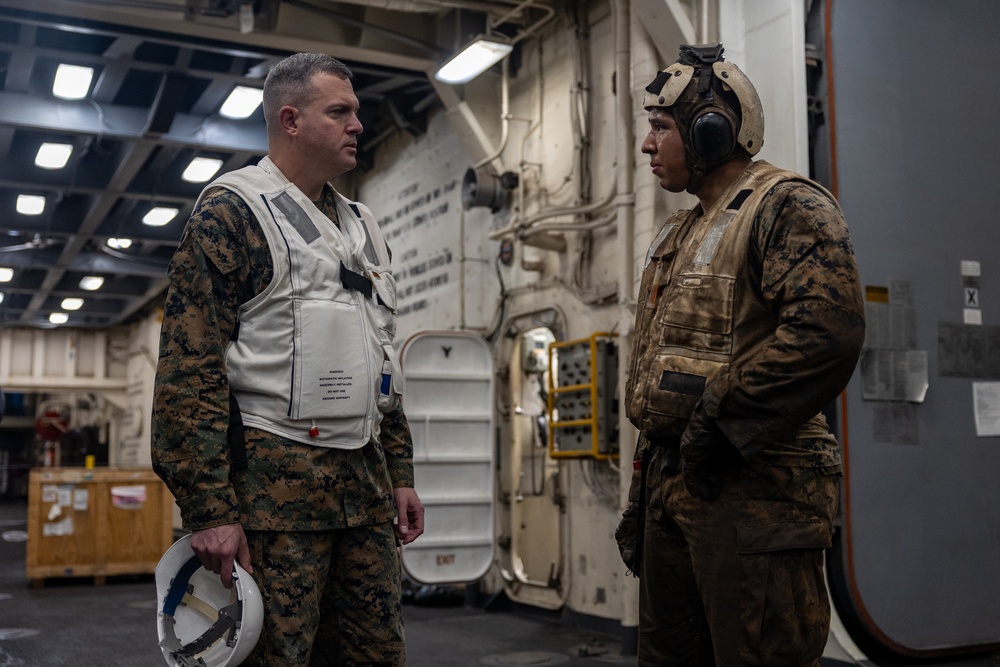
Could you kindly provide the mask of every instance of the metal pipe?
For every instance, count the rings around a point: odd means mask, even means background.
[[[631,19],[628,0],[612,0],[614,18],[617,128],[617,198],[618,292],[619,320],[617,326],[619,348],[621,352],[618,368],[618,380],[620,388],[626,386],[633,335],[633,317],[630,307],[634,292],[635,193],[634,189],[634,125],[632,101],[631,52]],[[629,629],[638,627],[638,584],[630,579],[623,589],[621,621],[623,629],[623,648],[628,653],[635,648],[628,645]],[[634,454],[635,430],[626,416],[624,391],[619,398],[619,455],[621,461],[631,461]],[[619,502],[622,509],[628,505],[628,494],[631,478],[631,466],[622,465],[619,479]]]
[[[539,224],[533,227],[520,231],[518,235],[520,239],[527,239],[541,233],[555,231],[591,231],[614,223],[618,218],[618,211],[614,211],[594,220],[582,222],[574,221],[558,221]]]
[[[572,207],[565,207],[548,209],[524,219],[520,226],[527,228],[531,228],[539,221],[555,217],[586,214],[594,212],[610,206],[614,200],[617,192],[613,189],[603,200],[584,205]]]
[[[491,13],[510,12],[510,7],[517,4],[520,0],[494,0],[490,2],[486,2],[475,0],[338,0],[343,3],[365,6],[394,11],[431,13],[445,9],[459,9]]]
[[[481,160],[474,165],[474,169],[478,169],[498,158],[503,152],[508,141],[509,135],[510,116],[509,107],[509,58],[504,58],[501,70],[501,138],[497,148],[494,152]],[[498,171],[502,171],[502,163]]]

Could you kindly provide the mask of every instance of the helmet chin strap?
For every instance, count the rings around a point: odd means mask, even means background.
[[[224,637],[227,645],[232,646],[235,642],[235,636],[241,625],[242,613],[242,600],[236,594],[236,588],[233,589],[235,600],[215,613],[214,609],[192,594],[189,583],[191,576],[203,566],[198,557],[193,555],[171,580],[170,587],[163,603],[160,622],[164,633],[160,646],[171,653],[178,665],[186,667],[201,667],[205,664],[198,656]],[[182,605],[189,605],[213,621],[212,625],[196,639],[187,643],[182,642],[177,636],[174,627],[175,622],[174,617],[177,607]]]
[[[701,183],[703,178],[712,168],[703,160],[693,156],[693,151],[685,147],[687,165],[689,170],[689,179],[686,187],[686,191],[692,194],[696,193]]]

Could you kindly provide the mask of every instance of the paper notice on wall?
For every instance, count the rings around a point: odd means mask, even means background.
[[[919,432],[917,414],[917,406],[907,403],[876,403],[873,408],[873,438],[875,442],[899,444],[919,444]]]
[[[57,497],[58,497],[57,504],[67,507],[72,505],[72,495],[73,487],[71,486],[64,485],[59,487]]]
[[[917,314],[915,309],[911,282],[904,280],[892,280],[890,286],[865,286],[865,316],[866,322],[864,347],[868,349],[912,349],[916,347]]]
[[[73,494],[73,509],[76,511],[87,511],[89,504],[89,491],[84,487],[83,489],[74,489]]]
[[[974,410],[976,433],[978,437],[1000,436],[1000,382],[973,382],[973,388]]]
[[[43,537],[62,536],[72,535],[74,531],[74,526],[72,517],[68,516],[61,521],[43,524]]]
[[[861,361],[862,395],[865,400],[882,401],[905,401],[913,403],[920,403],[924,401],[929,384],[928,377],[928,361],[927,352],[922,350],[900,350],[868,349],[863,352]]]
[[[42,503],[53,503],[57,501],[58,495],[58,486],[54,485],[42,485]]]
[[[143,485],[133,485],[131,486],[119,486],[111,488],[112,500],[112,506],[121,509],[141,509],[147,499],[146,487]]]

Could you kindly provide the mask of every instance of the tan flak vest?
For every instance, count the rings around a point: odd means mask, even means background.
[[[764,196],[780,182],[799,180],[827,192],[815,183],[759,160],[751,165],[723,194],[706,214],[699,217],[700,208],[681,211],[670,218],[654,240],[647,255],[638,298],[633,356],[626,393],[628,419],[651,441],[677,442],[687,426],[691,412],[704,392],[707,380],[751,356],[772,337],[777,324],[746,277],[751,227]],[[825,419],[817,415],[801,427],[797,437],[828,436]]]
[[[370,210],[337,194],[339,229],[266,157],[258,164],[223,175],[205,190],[223,186],[240,196],[252,210],[267,238],[273,265],[273,279],[261,293],[240,307],[238,328],[226,351],[227,376],[244,424],[315,446],[357,449],[378,436],[382,415],[399,405],[401,379],[398,361],[391,342],[395,334],[395,283],[390,271],[387,246]]]

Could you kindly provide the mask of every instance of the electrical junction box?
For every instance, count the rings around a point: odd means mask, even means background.
[[[594,333],[588,338],[549,345],[549,377],[548,404],[550,456],[554,458],[585,458],[605,459],[618,456],[618,399],[616,394],[618,362],[618,347],[614,341],[614,334]]]

